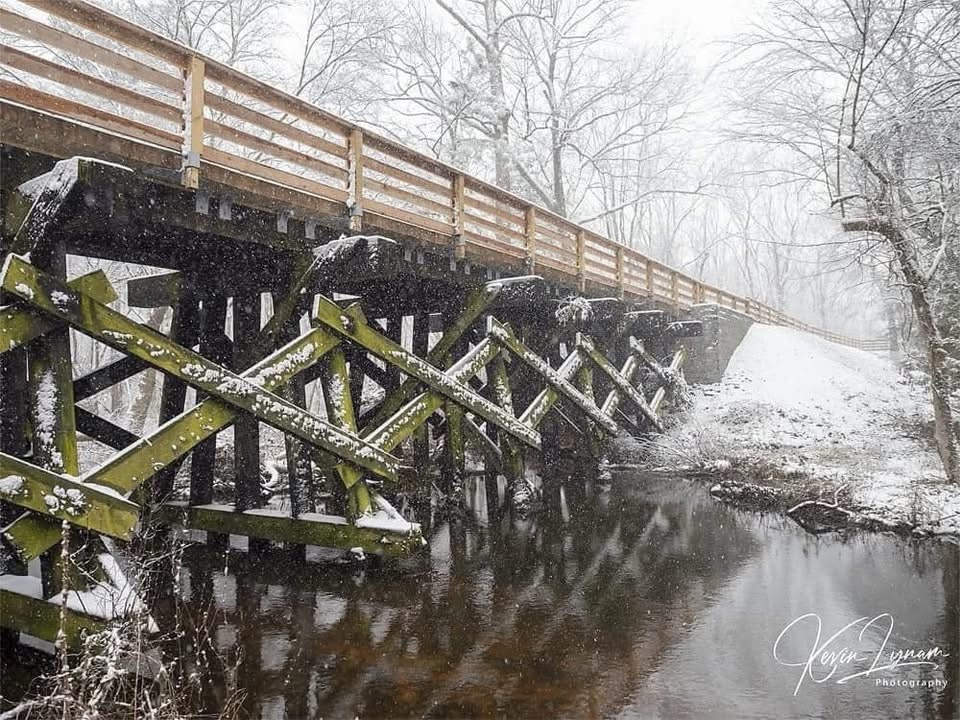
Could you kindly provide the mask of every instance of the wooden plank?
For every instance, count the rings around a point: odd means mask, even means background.
[[[273,510],[263,509],[240,511],[229,505],[188,506],[184,503],[166,503],[161,511],[166,519],[191,529],[198,529],[226,534],[235,534],[277,542],[338,548],[348,550],[359,546],[366,552],[382,554],[393,557],[402,557],[422,548],[424,543],[418,524],[411,523],[409,533],[396,532],[388,526],[378,527],[375,521],[361,519],[360,525],[352,524],[344,517],[306,512],[295,518]]]
[[[546,415],[560,399],[561,395],[554,386],[549,385],[538,393],[520,416],[520,421],[532,427],[538,427]],[[584,356],[577,352],[571,352],[555,372],[558,377],[568,381],[572,380],[583,365]]]
[[[369,199],[364,199],[364,210],[388,218],[402,222],[414,228],[422,228],[439,233],[445,238],[449,238],[451,231],[451,227],[449,223],[442,222],[399,208]]]
[[[147,113],[161,119],[176,123],[181,120],[181,111],[179,107],[128,89],[119,85],[77,71],[46,59],[35,56],[6,45],[0,44],[0,62],[11,67],[36,76],[45,78],[66,87],[83,91]]]
[[[294,163],[308,170],[312,170],[329,176],[337,180],[345,182],[347,178],[346,170],[322,159],[308,154],[212,120],[206,119],[205,124],[206,132],[212,136],[226,140],[250,149]]]
[[[121,539],[129,539],[139,518],[139,507],[104,488],[77,481],[74,477],[48,470],[0,451],[0,477],[6,478],[1,498],[22,508],[102,534]]]
[[[525,211],[524,237],[525,243],[525,259],[527,271],[531,273],[535,272],[536,260],[537,226],[536,206],[528,206]]]
[[[454,256],[456,260],[461,260],[465,258],[464,220],[465,215],[464,194],[465,190],[464,177],[462,174],[456,174],[453,179],[451,198],[451,215],[453,228],[454,246]]]
[[[450,191],[449,187],[394,166],[367,155],[364,158],[364,167],[368,170],[374,171],[386,176],[402,181],[421,189],[434,192],[440,197],[446,197]]]
[[[624,396],[617,388],[613,388],[608,393],[604,401],[601,406],[601,411],[609,417],[613,417],[619,407]],[[619,371],[619,375],[628,383],[632,383],[637,370],[640,364],[639,360],[635,354],[630,354],[625,361]]]
[[[203,149],[203,156],[204,160],[262,179],[302,191],[312,195],[342,203],[346,201],[348,196],[345,190],[337,188],[288,172],[223,151],[204,144]]]
[[[493,217],[499,218],[518,226],[522,226],[524,221],[524,206],[517,207],[503,202],[496,204],[496,201],[488,201],[466,192],[464,196],[465,204],[465,208],[468,213],[472,210],[479,211]],[[464,181],[465,187],[469,187],[469,178],[466,175]]]
[[[407,202],[425,210],[439,215],[444,218],[450,215],[450,207],[421,194],[414,193],[378,180],[365,176],[364,183],[365,198],[372,198],[373,194],[371,190],[384,194],[393,199]]]
[[[179,150],[181,145],[180,137],[156,128],[117,116],[93,107],[8,81],[0,78],[0,91],[5,99],[15,101],[31,107],[67,117],[74,121],[85,122],[124,135],[155,144],[167,149]]]
[[[519,422],[492,403],[476,394],[463,384],[425,360],[419,358],[374,330],[367,324],[357,304],[345,310],[321,296],[317,300],[316,319],[339,336],[357,344],[370,353],[426,384],[433,390],[512,435],[518,440],[538,449],[540,445],[539,434]]]
[[[338,347],[333,350],[328,357],[321,379],[328,421],[353,434],[357,434],[357,425],[345,353]],[[354,520],[370,510],[371,506],[370,495],[366,485],[361,481],[362,473],[356,468],[341,464],[337,468],[344,486],[348,489],[348,518]],[[382,444],[372,443],[382,448]]]
[[[66,608],[61,609],[60,604],[33,597],[0,587],[0,626],[31,635],[51,643],[56,642],[62,629],[68,647],[75,649],[82,648],[84,637],[104,630],[109,626],[105,620],[88,615]],[[61,611],[63,616],[61,623]]]
[[[125,355],[118,359],[94,370],[74,381],[74,397],[77,402],[90,397],[149,368],[148,364],[138,358]]]
[[[309,443],[357,464],[381,476],[394,480],[399,466],[398,460],[363,441],[310,414],[259,385],[256,378],[247,379],[209,361],[191,350],[180,347],[152,328],[136,323],[88,296],[79,294],[54,278],[39,271],[19,256],[10,255],[4,263],[1,288],[29,300],[42,310],[120,351],[137,356],[166,373],[179,378],[197,389],[249,413],[282,431],[297,435]],[[49,297],[58,291],[67,296],[58,303]]]
[[[345,145],[339,145],[315,133],[310,132],[287,122],[275,118],[212,92],[208,90],[205,96],[207,107],[214,111],[228,115],[316,150],[326,153],[329,157],[328,162],[343,162]],[[336,165],[337,169],[345,175],[346,171],[344,166]]]
[[[347,208],[350,219],[350,229],[356,232],[360,231],[362,224],[362,220],[364,200],[364,174],[363,133],[359,128],[352,128],[347,139]]]
[[[115,52],[103,46],[45,25],[4,8],[0,8],[0,24],[6,32],[29,38],[121,72],[135,79],[178,93],[182,90],[181,79],[133,59]],[[54,2],[52,8],[44,8],[55,12],[58,3]]]
[[[652,412],[659,414],[661,404],[665,399],[668,388],[668,384],[666,383],[658,388],[650,402],[650,407]],[[674,355],[669,366],[670,373],[673,376],[678,373],[683,364],[686,356],[685,349],[681,347]]]

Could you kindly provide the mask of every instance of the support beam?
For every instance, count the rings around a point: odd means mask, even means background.
[[[236,410],[212,397],[158,428],[150,435],[127,447],[100,466],[83,475],[82,482],[100,484],[120,493],[129,493],[154,476],[156,472],[185,455],[203,441],[229,426],[234,421]],[[288,344],[244,373],[245,378],[263,378],[264,389],[271,389],[281,385],[310,366],[336,345],[336,340],[324,333],[312,331]],[[25,513],[3,531],[23,562],[29,561],[57,543],[60,537],[59,525],[41,517]]]
[[[663,426],[660,420],[645,399],[617,370],[596,348],[590,338],[578,334],[577,341],[577,348],[585,353],[610,380],[621,394],[627,397],[648,421],[659,431],[663,432]]]
[[[515,337],[509,328],[491,317],[489,334],[506,349],[543,378],[558,393],[569,400],[590,419],[609,434],[614,435],[618,432],[615,422],[601,413],[598,407],[577,391],[568,378],[561,375]]]
[[[57,323],[22,302],[7,306],[0,306],[0,354],[26,344],[58,327]],[[105,304],[112,302],[118,297],[113,287],[102,270],[98,270],[67,282],[67,285],[73,289],[87,294]]]
[[[89,297],[71,290],[63,283],[39,271],[20,257],[11,254],[3,265],[2,288],[29,300],[46,313],[123,352],[137,356],[166,373],[178,377],[197,389],[251,414],[282,431],[295,434],[310,443],[390,480],[396,480],[399,465],[398,460],[350,434],[310,414],[259,385],[259,376],[248,380],[172,342],[165,336],[149,327],[136,323]],[[339,309],[332,302],[324,301],[323,308],[329,319],[332,307],[336,314],[332,326],[339,324]],[[438,379],[445,374],[418,360],[420,371],[431,369]],[[56,304],[50,296],[58,291],[65,296]],[[367,338],[372,331],[364,325],[359,335]],[[456,389],[445,379],[451,393]]]
[[[139,517],[138,506],[111,493],[108,489],[82,483],[59,472],[53,472],[0,451],[0,477],[5,478],[0,490],[0,499],[46,516],[116,538],[129,539]]]
[[[60,606],[42,599],[0,588],[0,626],[34,636],[51,643],[56,642],[62,628],[68,647],[75,649],[82,647],[84,637],[105,630],[108,624],[105,620],[74,611],[68,608],[62,611]],[[63,612],[63,623],[61,623],[61,612]]]
[[[367,323],[358,304],[344,310],[324,297],[319,297],[316,310],[317,321],[340,337],[356,343],[372,354],[397,367],[405,373],[426,384],[433,390],[471,412],[496,425],[519,440],[537,449],[541,446],[539,434],[530,428],[521,424],[513,417],[452,378],[448,374],[397,345],[372,329]]]
[[[401,523],[381,520],[369,517],[359,519],[356,526],[343,517],[306,512],[295,519],[281,511],[262,509],[240,511],[232,507],[219,505],[189,506],[185,503],[166,503],[161,512],[168,521],[178,523],[186,528],[238,535],[285,543],[348,549],[359,547],[366,552],[379,553],[389,556],[405,556],[424,546],[418,525],[407,522],[408,532],[398,532]]]

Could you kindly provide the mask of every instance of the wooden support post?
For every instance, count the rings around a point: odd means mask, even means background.
[[[577,292],[581,294],[585,292],[586,277],[585,276],[586,267],[585,244],[585,230],[578,228],[576,232],[576,277],[577,275],[576,286]]]
[[[429,463],[429,427],[428,423],[423,423],[414,431],[413,442],[413,464],[418,477],[425,478]],[[420,358],[427,359],[429,352],[429,327],[430,315],[425,312],[419,312],[414,318],[412,346],[413,353]]]
[[[648,296],[652,297],[654,293],[654,266],[652,261],[648,258],[645,262],[646,263],[645,272],[645,285]]]
[[[224,296],[204,298],[201,316],[201,326],[199,340],[199,353],[213,362],[224,365],[228,362],[222,337],[226,320],[227,300]],[[207,504],[212,502],[213,479],[216,449],[216,434],[198,444],[193,452],[191,463],[191,481],[190,500],[192,504]],[[203,400],[198,391],[198,403]]]
[[[199,342],[200,316],[199,302],[192,288],[196,280],[192,278],[184,283],[174,307],[170,334],[173,341],[180,345],[191,348]],[[187,386],[182,380],[164,374],[162,382],[159,423],[161,425],[182,413],[185,407]],[[181,463],[175,462],[162,469],[155,478],[153,484],[153,497],[156,502],[160,502],[168,498],[174,487],[174,478]]]
[[[453,176],[451,201],[453,237],[453,250],[455,260],[463,260],[465,256],[464,222],[465,210],[464,204],[465,188],[464,176],[458,173]]]
[[[536,207],[531,205],[525,209],[525,225],[524,229],[525,247],[525,267],[527,273],[534,274],[536,267],[536,236],[537,230]]]
[[[511,415],[515,415],[515,409],[505,361],[502,355],[498,355],[493,361],[490,371],[490,380],[493,390],[493,397],[498,405]],[[502,470],[507,480],[509,487],[513,487],[516,481],[523,477],[524,471],[524,455],[521,447],[505,434],[500,433],[501,445],[503,459],[502,464]]]
[[[234,426],[234,463],[236,506],[240,511],[258,507],[262,504],[260,494],[260,473],[259,422],[256,416],[242,412],[237,415]],[[254,289],[234,295],[233,310],[233,331],[234,337],[233,370],[242,371],[256,363],[261,317],[261,294]]]
[[[129,493],[142,485],[161,468],[186,455],[205,439],[210,438],[234,421],[236,413],[234,408],[214,398],[209,398],[157,429],[153,433],[114,455],[108,461],[87,473],[82,478],[84,482],[105,486],[121,493]],[[322,331],[312,331],[296,339],[244,373],[246,379],[258,378],[268,391],[279,387],[317,362],[336,345],[336,340]],[[60,526],[28,513],[23,515],[4,529],[6,538],[22,561],[27,562],[55,544],[60,538]]]
[[[76,433],[75,402],[73,391],[72,364],[69,330],[67,326],[60,325],[32,343],[29,354],[29,405],[32,433],[33,463],[52,472],[79,476],[79,464]],[[33,262],[60,280],[66,279],[66,253],[63,243],[47,241],[39,242],[32,252]],[[44,597],[50,597],[58,591],[62,572],[59,568],[59,551],[55,548],[41,557],[41,573]]]
[[[615,262],[617,290],[617,297],[622,300],[625,295],[625,285],[626,281],[625,277],[624,258],[625,251],[624,246],[617,244],[616,251]]]
[[[184,72],[183,138],[181,183],[188,189],[197,189],[199,185],[199,174],[204,135],[204,87],[205,65],[202,59],[192,55]]]
[[[675,270],[671,270],[671,299],[673,306],[677,309],[679,309],[680,305],[678,286],[678,272]]]
[[[362,131],[358,128],[353,128],[348,136],[347,145],[347,154],[348,190],[347,209],[349,216],[349,227],[352,232],[360,232],[362,228],[363,202],[363,146]]]
[[[357,427],[353,401],[350,390],[350,381],[345,354],[342,349],[338,348],[329,353],[325,370],[322,377],[323,391],[328,421],[356,435]],[[369,510],[371,506],[369,491],[363,481],[353,483],[349,489],[348,496],[347,515],[348,519],[355,520]]]
[[[287,462],[288,480],[292,517],[296,517],[305,512],[310,512],[316,510],[317,492],[310,449],[308,445],[294,435],[285,433],[285,453]],[[306,408],[306,389],[303,375],[297,375],[288,382],[285,388],[280,391],[286,399],[301,408]],[[299,334],[300,316],[289,318],[279,336],[284,345],[295,339]]]

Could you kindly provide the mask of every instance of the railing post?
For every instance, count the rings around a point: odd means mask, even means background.
[[[678,278],[678,274],[676,270],[671,270],[671,299],[675,308],[679,308]]]
[[[347,206],[349,217],[349,229],[353,232],[359,232],[362,226],[363,170],[362,154],[363,148],[362,131],[358,128],[353,128],[348,136],[347,149],[348,191]]]
[[[184,187],[191,189],[197,189],[199,185],[199,174],[204,135],[204,86],[205,64],[203,60],[192,55],[184,72],[183,133],[181,182]]]
[[[453,246],[454,258],[459,261],[465,258],[464,216],[465,212],[464,205],[465,183],[463,174],[458,174],[453,175],[451,199],[451,214],[453,233]]]
[[[648,258],[646,258],[646,271],[645,276],[646,288],[648,296],[652,297],[654,293],[654,269],[653,262]]]
[[[618,298],[622,300],[625,295],[625,283],[624,260],[624,246],[619,244],[616,246],[616,277]]]
[[[526,271],[531,274],[535,272],[536,262],[536,209],[533,205],[526,207],[525,214],[525,251],[526,257],[525,261]]]
[[[585,256],[585,232],[581,229],[577,229],[576,234],[576,252],[577,274],[577,292],[581,294],[585,292],[585,271],[586,267]]]

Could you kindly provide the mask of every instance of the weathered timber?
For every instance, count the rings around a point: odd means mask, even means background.
[[[139,507],[105,489],[81,482],[61,473],[53,472],[0,451],[0,475],[8,478],[4,488],[12,488],[0,495],[0,499],[38,513],[116,538],[128,539],[139,517]]]
[[[345,354],[339,346],[329,354],[322,380],[327,416],[331,422],[352,434],[356,434],[357,426]],[[370,510],[371,505],[369,493],[364,483],[360,480],[361,472],[356,467],[338,466],[338,471],[345,487],[349,488],[347,510],[348,518],[353,520]]]
[[[655,413],[659,413],[661,405],[665,399],[668,391],[673,390],[676,384],[676,379],[685,359],[686,353],[685,349],[681,347],[675,353],[668,368],[668,372],[664,373],[668,379],[663,385],[656,390],[650,404],[651,410]]]
[[[82,481],[102,485],[122,493],[129,493],[154,476],[156,472],[183,456],[205,439],[228,427],[234,420],[236,412],[232,407],[211,397],[161,426],[150,435],[127,447],[100,466],[83,475]],[[314,363],[338,343],[326,333],[312,331],[289,343],[245,372],[245,378],[263,378],[264,388],[269,389],[279,386]],[[5,534],[22,560],[28,561],[57,543],[60,537],[59,525],[43,518],[27,514],[17,519],[5,529]]]
[[[227,317],[228,307],[227,298],[221,293],[205,298],[199,318],[198,338],[200,354],[213,362],[224,365],[230,362],[233,350],[228,350],[225,342],[224,327]],[[215,466],[217,435],[214,434],[197,445],[191,458],[190,499],[193,504],[205,504],[212,501]],[[197,398],[200,402],[205,398],[204,394],[197,392]],[[169,378],[183,382],[178,378],[165,375],[165,380]],[[168,478],[163,478],[160,483],[167,484]],[[157,487],[158,495],[164,488]]]
[[[126,355],[90,372],[74,381],[74,397],[77,402],[86,399],[149,368],[149,364],[138,358]]]
[[[434,347],[427,352],[429,315],[418,315],[415,320],[414,333],[414,353],[431,364],[439,366],[451,349],[482,315],[496,307],[528,304],[542,298],[545,284],[541,278],[526,276],[489,282],[469,294],[464,304],[463,310],[453,323],[447,327]],[[417,378],[407,378],[396,391],[390,393],[371,420],[369,425],[378,425],[395,412],[416,392]]]
[[[672,382],[672,378],[666,373],[663,367],[646,349],[641,341],[631,337],[629,341],[630,348],[632,353],[636,354],[645,367],[655,375],[664,385]]]
[[[610,380],[618,390],[636,406],[641,413],[657,430],[662,432],[663,428],[662,423],[640,392],[618,372],[616,368],[596,349],[590,338],[580,335],[577,339],[577,347],[586,353],[587,355]]]
[[[2,274],[2,288],[29,300],[42,310],[118,350],[137,356],[165,372],[178,377],[194,387],[251,414],[282,431],[292,433],[311,443],[391,480],[395,479],[399,463],[395,458],[301,409],[257,384],[258,378],[246,379],[172,342],[164,335],[146,326],[136,323],[89,297],[71,290],[63,283],[39,271],[19,256],[10,255],[4,264]],[[67,296],[58,305],[50,298],[57,290]],[[334,323],[339,323],[339,312]]]
[[[127,280],[127,306],[142,308],[150,308],[166,306],[171,307],[177,306],[184,284],[184,275],[181,271],[133,278]]]
[[[570,401],[601,428],[610,434],[617,434],[617,424],[602,414],[597,406],[577,391],[568,378],[562,376],[535,353],[525,346],[513,333],[514,332],[491,316],[490,321],[491,325],[488,334],[515,356],[538,374],[555,390]]]
[[[31,635],[50,642],[55,642],[58,638],[58,634],[63,631],[68,647],[76,649],[82,645],[85,636],[99,632],[107,628],[107,622],[103,619],[77,612],[68,608],[63,609],[57,604],[16,592],[0,588],[0,626]],[[63,616],[61,624],[61,611]]]
[[[18,303],[0,307],[0,354],[24,345],[56,328],[58,324],[23,303]],[[104,304],[112,302],[117,299],[118,295],[101,269],[69,281],[67,286],[89,295]]]
[[[238,414],[234,424],[234,466],[236,503],[237,509],[244,510],[259,507],[262,503],[260,496],[260,442],[259,423],[256,416],[244,412]],[[236,293],[233,304],[234,322],[234,348],[233,367],[237,370],[245,370],[255,362],[260,328],[261,296],[259,292],[244,291]]]
[[[553,385],[549,385],[539,392],[520,416],[520,421],[533,427],[538,427],[549,411],[554,407],[561,397],[561,393]],[[574,378],[582,365],[585,357],[574,349],[555,372],[558,377],[568,382]]]
[[[234,507],[221,505],[191,506],[184,503],[167,503],[163,507],[168,519],[187,528],[242,535],[255,538],[301,545],[312,545],[347,549],[360,546],[366,552],[382,553],[389,556],[404,556],[422,547],[423,541],[417,525],[410,523],[410,533],[399,533],[368,518],[360,518],[355,525],[343,517],[306,512],[295,518],[278,511],[263,509],[237,511]]]
[[[97,415],[78,406],[75,410],[76,424],[77,431],[101,443],[118,450],[132,444],[138,440],[138,436],[123,428]]]
[[[516,419],[452,378],[448,374],[387,339],[369,327],[357,304],[345,310],[328,300],[319,296],[315,313],[318,322],[322,323],[340,337],[358,344],[372,354],[398,367],[405,373],[424,383],[443,396],[497,426],[514,437],[532,447],[540,449],[540,436],[532,429],[519,423]]]
[[[603,413],[609,417],[613,417],[618,409],[623,397],[620,391],[616,387],[610,390],[600,408]],[[628,383],[632,383],[635,375],[640,363],[637,357],[631,353],[624,362],[619,371],[619,375]]]

